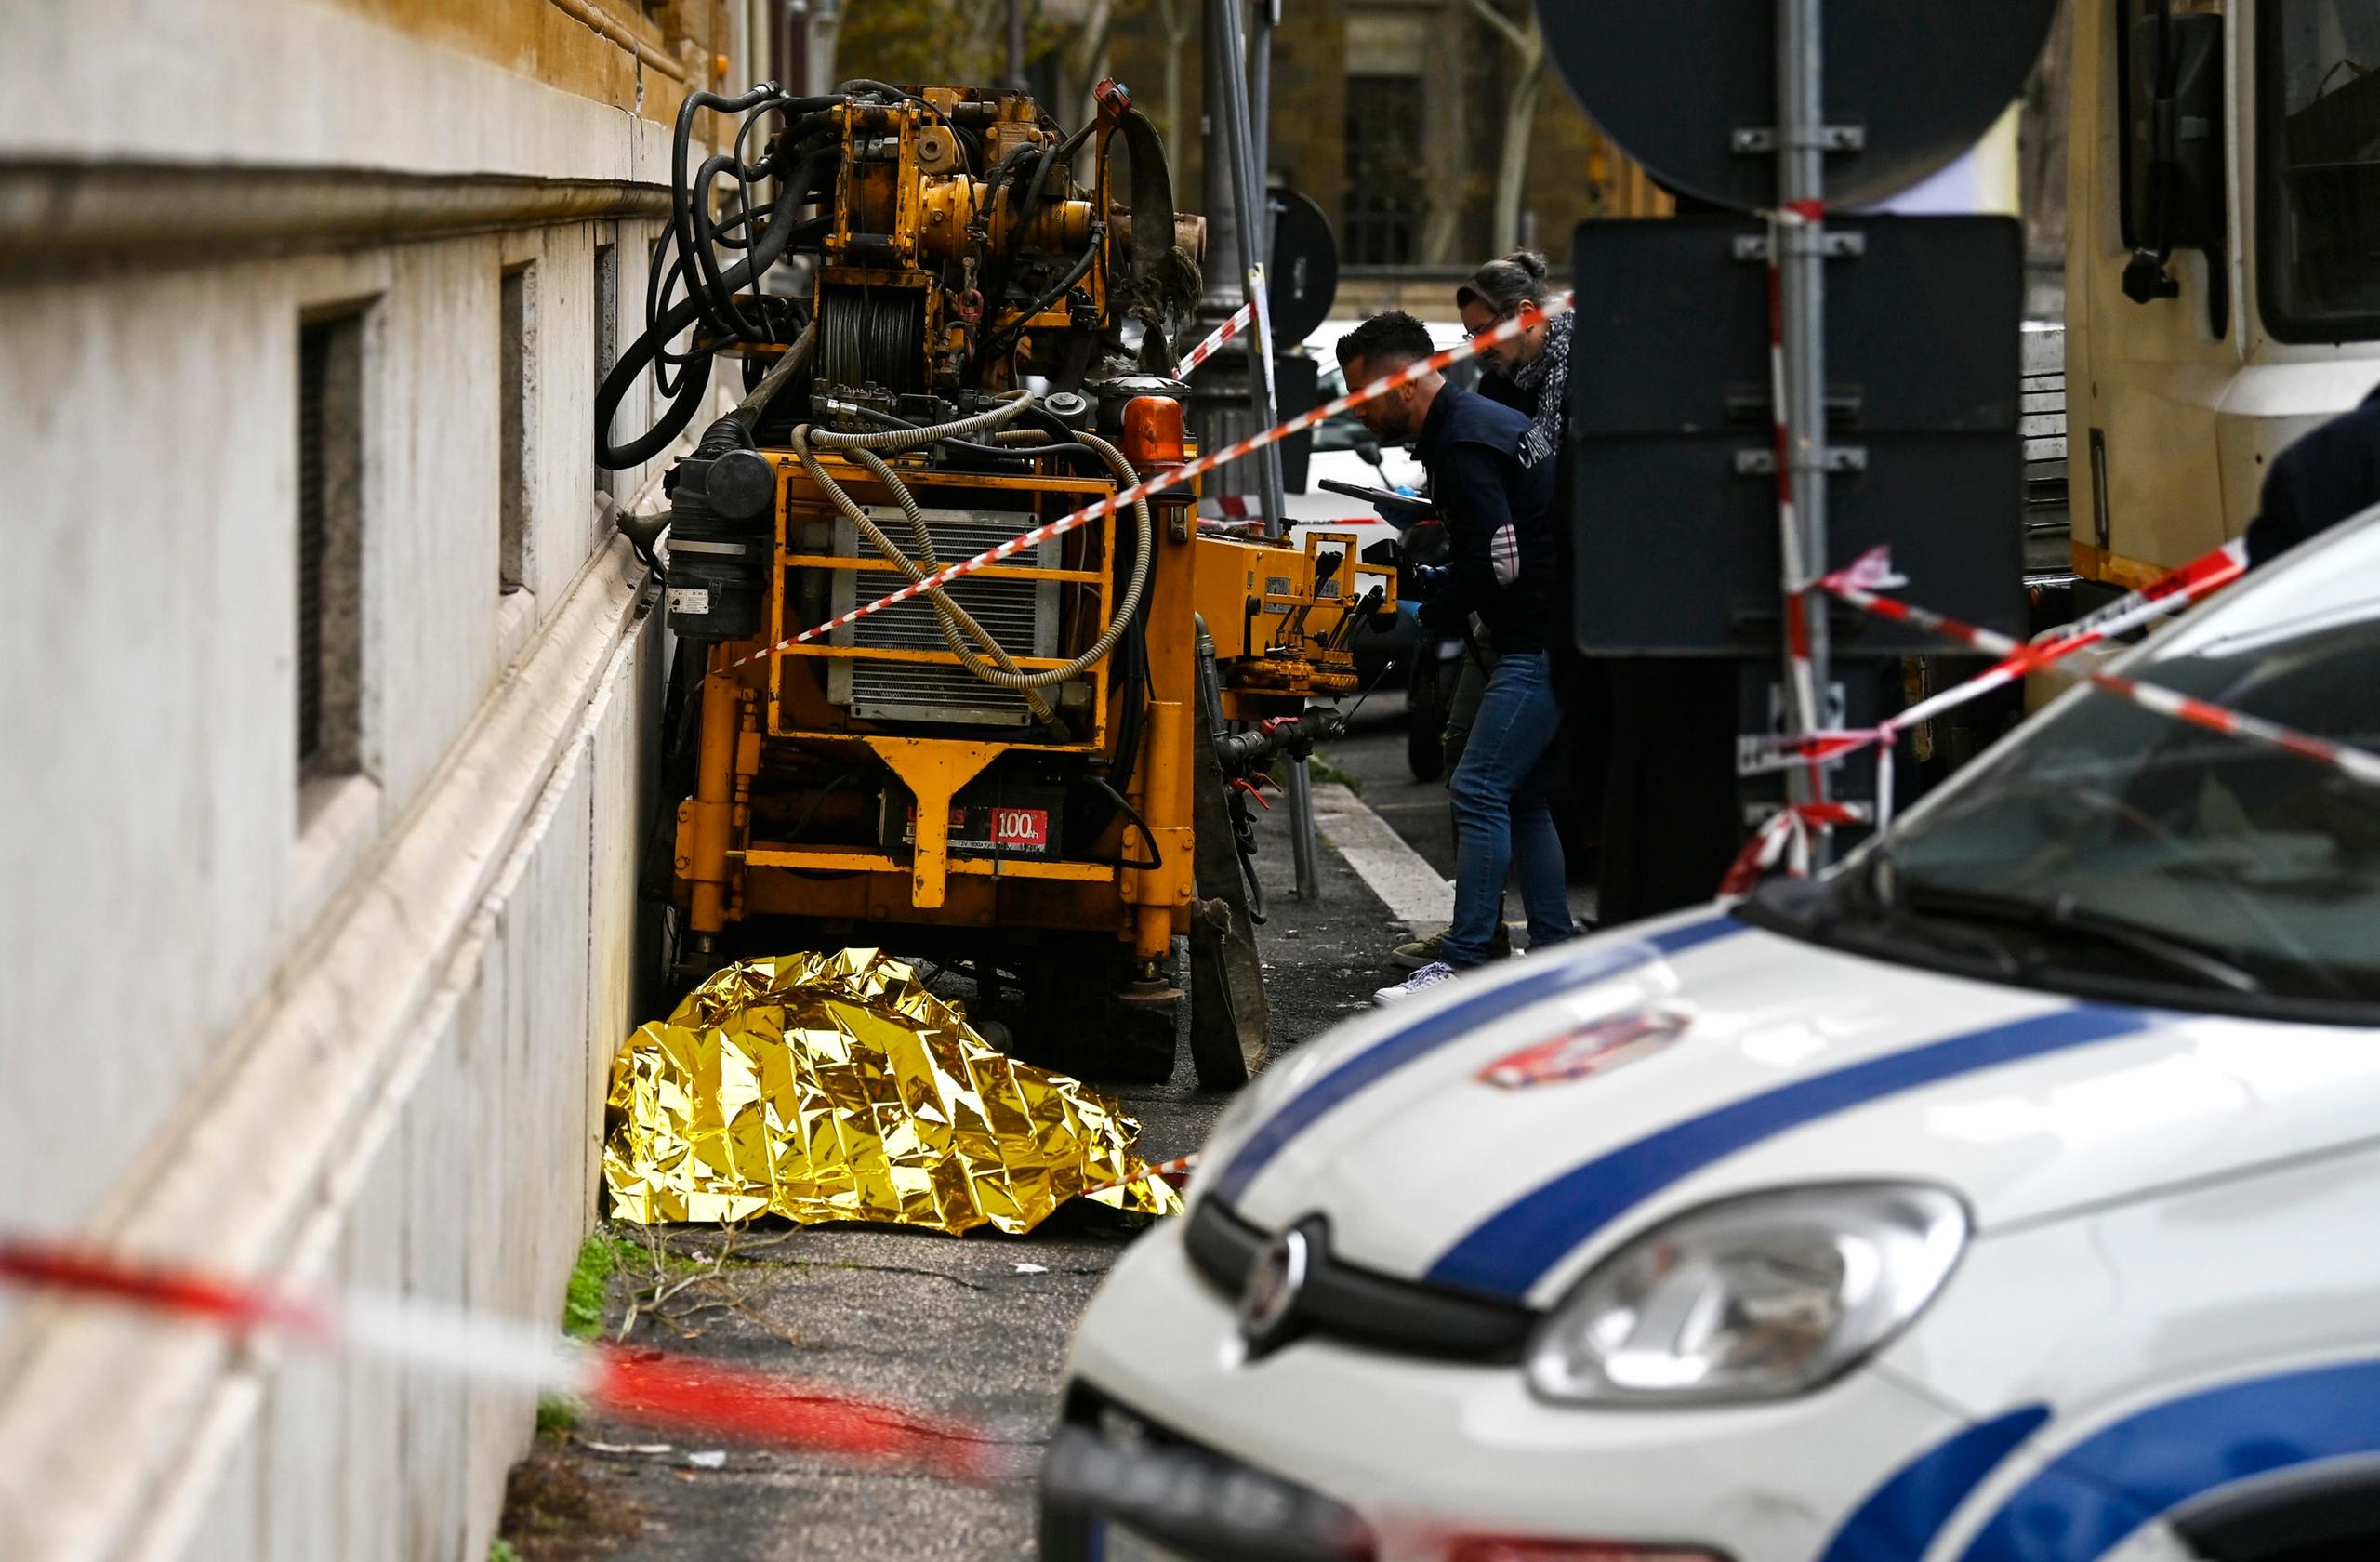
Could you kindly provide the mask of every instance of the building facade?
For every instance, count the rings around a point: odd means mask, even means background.
[[[1548,62],[1535,67],[1481,11],[1491,10],[1517,29],[1530,25],[1532,7],[1518,0],[1303,0],[1285,7],[1273,36],[1269,177],[1313,198],[1331,219],[1342,263],[1361,280],[1377,270],[1461,273],[1500,251],[1496,195],[1509,107],[1533,81],[1513,237],[1566,262],[1571,230],[1584,218],[1662,215],[1668,200],[1581,113]],[[1197,0],[1132,7],[1116,22],[1109,63],[1162,126],[1180,128],[1177,190],[1200,190],[1200,82]],[[1452,315],[1451,290],[1435,311]],[[1177,50],[1186,50],[1186,64],[1168,67]],[[1167,17],[1176,17],[1179,39],[1168,33]]]
[[[598,483],[633,504],[660,470],[595,471],[593,386],[641,322],[648,263],[666,212],[669,126],[688,89],[762,74],[770,6],[740,0],[27,0],[0,17],[0,470],[20,593],[0,623],[0,1234],[33,1233],[286,1284],[399,1292],[551,1326],[595,1198],[604,1074],[632,1019],[636,848],[653,804],[647,740],[662,652],[643,575],[597,504]],[[319,1358],[62,1299],[0,1294],[0,1556],[27,1559],[445,1559],[486,1555],[508,1467],[532,1434],[531,1399],[362,1358]]]

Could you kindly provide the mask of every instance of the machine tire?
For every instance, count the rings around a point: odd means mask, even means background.
[[[1191,1057],[1200,1088],[1223,1092],[1240,1087],[1264,1063],[1269,1039],[1269,1006],[1250,910],[1249,893],[1232,821],[1229,792],[1210,736],[1223,725],[1210,691],[1202,679],[1196,708],[1198,740],[1192,745],[1195,902],[1189,937],[1191,1009],[1189,1029]]]
[[[1098,1079],[1126,1084],[1157,1085],[1170,1081],[1176,1066],[1178,1002],[1153,1003],[1117,999],[1110,1003],[1109,1016],[1099,1055],[1104,1062],[1093,1075]]]
[[[1086,935],[1052,942],[1022,966],[1026,1001],[1018,1017],[1012,1054],[1038,1066],[1090,1080],[1121,1084],[1154,1084],[1169,1081],[1174,1070],[1179,995],[1169,1001],[1128,999],[1123,994],[1131,978],[1130,955],[1106,935]]]
[[[1426,730],[1418,714],[1408,719],[1410,722],[1407,735],[1407,755],[1409,772],[1416,782],[1428,782],[1437,779],[1444,770],[1443,736],[1437,732]]]

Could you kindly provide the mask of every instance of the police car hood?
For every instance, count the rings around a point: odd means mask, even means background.
[[[2099,1003],[1870,960],[1769,933],[1716,909],[1628,928],[1462,976],[1316,1039],[1259,1076],[1218,1127],[1192,1190],[1269,1232],[1320,1214],[1335,1259],[1387,1275],[1544,1305],[1620,1240],[1686,1208],[1745,1191],[1823,1182],[1911,1178],[1962,1195],[1982,1232],[2368,1137],[2380,1115],[2380,1034]]]

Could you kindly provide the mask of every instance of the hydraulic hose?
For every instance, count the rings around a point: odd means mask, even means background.
[[[711,179],[723,168],[733,167],[744,183],[771,171],[768,158],[749,168],[739,160],[745,136],[763,114],[779,113],[797,128],[801,119],[841,103],[840,97],[793,99],[783,96],[776,83],[767,82],[734,98],[700,91],[690,93],[681,104],[673,128],[671,165],[672,205],[671,230],[683,258],[695,268],[689,284],[698,299],[704,324],[721,337],[749,337],[757,327],[745,321],[720,272],[709,245],[702,240]],[[716,155],[704,163],[690,189],[686,169],[696,112],[706,108],[731,114],[751,114],[738,129],[734,154]]]
[[[813,353],[817,334],[813,322],[806,325],[795,341],[767,371],[744,400],[728,416],[738,421],[748,431],[755,429],[766,408],[784,384],[799,373]]]
[[[681,104],[673,130],[671,166],[673,227],[681,254],[704,262],[700,268],[707,281],[716,274],[716,262],[704,245],[699,256],[686,165],[695,115],[701,108],[710,108],[725,113],[741,114],[781,96],[775,83],[766,82],[734,99],[704,91],[690,92]],[[719,300],[697,286],[694,289],[702,321],[720,336],[741,335],[728,324],[727,314],[734,312],[731,299],[724,314],[717,307]],[[706,163],[701,182],[707,193],[711,164]]]
[[[839,510],[869,536],[871,542],[916,581],[938,569],[927,523],[909,488],[875,453],[908,449],[947,439],[959,439],[1008,422],[1025,412],[1033,402],[1029,392],[1018,391],[986,412],[947,424],[856,434],[806,427],[795,430],[794,446],[806,470]],[[1032,672],[1021,671],[941,587],[927,594],[944,618],[945,636],[972,675],[990,684],[1028,693],[1071,680],[1109,655],[1132,626],[1145,588],[1155,535],[1144,497],[1134,497],[1136,545],[1132,570],[1105,630],[1092,645],[1063,667]],[[811,445],[851,452],[893,495],[909,522],[926,563],[922,566],[903,553],[841,489],[811,453]],[[1138,483],[1138,474],[1120,450],[1087,431],[1073,437],[1105,461],[1123,487]],[[989,665],[954,637],[961,627],[982,639],[1002,665]]]
[[[1047,419],[1064,437],[1054,439],[1046,428],[1000,430],[986,443],[948,436],[934,442],[945,450],[980,458],[1015,460],[1024,457],[1063,457],[1099,458],[1090,446],[1075,439],[1074,431],[1053,418]],[[898,416],[856,404],[840,404],[837,408],[890,430],[916,430],[923,427]],[[1025,414],[1026,417],[1046,417],[1038,407],[1030,407]]]
[[[1109,655],[1130,625],[1145,589],[1148,563],[1154,545],[1153,527],[1144,498],[1135,496],[1136,549],[1132,571],[1105,631],[1089,649],[1062,667],[1031,673],[992,668],[969,661],[971,672],[998,686],[1021,689],[1045,687],[1070,680]],[[895,430],[856,435],[812,430],[813,440],[823,447],[853,450],[892,490],[932,558],[924,521],[906,485],[888,469],[867,460],[872,451],[903,449],[945,437],[962,436],[985,426],[992,413],[902,435]],[[1139,482],[1138,473],[1118,450],[1095,435],[1085,432],[1074,436],[1105,460],[1122,486],[1129,487]],[[1002,422],[1017,415],[1031,400],[1029,393],[1017,393],[995,409]],[[945,593],[938,589],[929,595],[941,606]],[[915,567],[895,552],[890,555],[906,567]],[[823,470],[811,463],[813,477],[823,477]]]
[[[1025,324],[1052,306],[1089,273],[1101,253],[1104,240],[1104,224],[1094,219],[1089,226],[1087,243],[1081,254],[1061,276],[1012,319],[1011,323],[987,338],[975,360],[977,372],[1009,350],[1025,328]]]
[[[1062,729],[1053,709],[1007,650],[942,588],[938,586],[927,594],[937,613],[937,625],[947,645],[970,672],[985,683],[1020,691],[1038,720],[1054,732]],[[900,563],[914,579],[922,579],[940,569],[929,526],[911,491],[876,452],[861,447],[849,453],[890,490],[908,520],[920,559],[911,562],[870,520],[857,522],[881,550]],[[970,634],[991,654],[988,664],[967,642]]]
[[[611,443],[610,421],[628,390],[645,368],[665,353],[667,342],[697,321],[702,310],[699,296],[691,296],[667,310],[622,355],[599,388],[596,408],[599,464],[614,470],[639,465],[668,446],[694,418],[708,384],[712,359],[708,352],[694,354],[668,410],[646,434],[622,446]],[[794,218],[819,173],[840,160],[840,149],[825,147],[804,158],[777,204],[769,225],[746,256],[723,273],[722,284],[731,290],[751,285],[781,258],[800,229],[810,226]]]
[[[818,462],[812,450],[813,437],[822,432],[806,424],[792,430],[791,445],[810,476],[847,519],[913,581],[923,580],[935,567],[929,529],[910,492],[866,442],[883,442],[883,448],[898,449],[927,442],[935,433],[965,433],[998,426],[1016,415],[1030,397],[1022,390],[1003,404],[968,418],[932,428],[887,430],[879,434],[836,436],[851,442],[844,446],[890,488],[925,546],[925,566],[909,559]],[[937,625],[950,648],[971,672],[986,682],[996,682],[996,674],[1025,676],[1002,645],[940,587],[928,594],[937,611]],[[1037,720],[1052,729],[1058,725],[1055,712],[1033,687],[1009,684],[1021,689]],[[961,630],[976,639],[1000,665],[997,668],[985,664],[962,637]]]

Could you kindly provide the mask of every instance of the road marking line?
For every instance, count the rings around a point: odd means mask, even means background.
[[[1312,788],[1317,832],[1348,864],[1399,920],[1411,924],[1450,922],[1454,901],[1454,887],[1355,792],[1342,783],[1323,783]]]

